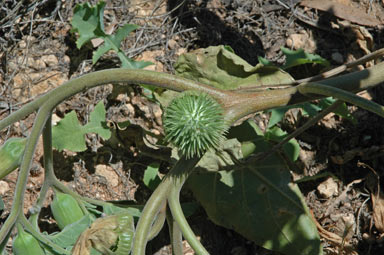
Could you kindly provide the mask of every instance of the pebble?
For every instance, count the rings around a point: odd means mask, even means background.
[[[8,183],[4,181],[0,181],[0,195],[2,195],[2,196],[7,192],[10,190],[9,184]]]
[[[321,197],[322,196],[324,198],[329,198],[338,194],[338,186],[336,182],[330,177],[319,185],[317,188],[318,191]]]

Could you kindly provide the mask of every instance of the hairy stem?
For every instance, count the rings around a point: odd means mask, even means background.
[[[311,94],[319,94],[325,96],[331,96],[352,104],[354,104],[366,110],[373,112],[382,117],[384,117],[384,107],[372,101],[366,99],[344,90],[337,88],[321,84],[313,83],[307,83],[299,85],[299,92],[306,95]]]
[[[138,223],[133,244],[132,255],[145,255],[145,250],[149,235],[150,230],[153,224],[155,217],[158,213],[164,201],[166,200],[171,189],[174,184],[174,178],[172,177],[179,176],[177,177],[186,176],[183,178],[187,178],[189,174],[193,169],[197,163],[201,159],[196,157],[188,159],[182,157],[165,177],[153,193],[147,202],[144,208],[141,216]]]

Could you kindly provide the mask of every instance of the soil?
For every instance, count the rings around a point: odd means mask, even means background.
[[[281,65],[286,60],[279,47],[295,49],[304,48],[307,52],[317,54],[330,61],[332,67],[353,61],[384,46],[382,23],[384,19],[384,2],[364,0],[360,1],[349,0],[317,1],[338,3],[348,7],[343,11],[353,10],[359,18],[358,23],[335,10],[322,11],[306,5],[308,1],[250,0],[173,0],[123,1],[107,1],[104,18],[106,30],[113,30],[126,23],[139,24],[140,28],[123,41],[122,48],[129,57],[154,62],[146,69],[170,73],[174,72],[173,65],[179,55],[200,48],[216,45],[230,45],[239,56],[256,66],[259,55]],[[374,211],[381,205],[372,203],[370,196],[372,192],[366,181],[373,175],[378,181],[384,174],[383,160],[384,142],[383,119],[353,106],[348,106],[357,124],[331,113],[297,138],[302,150],[297,164],[302,173],[293,173],[294,179],[326,173],[325,177],[317,177],[299,184],[307,203],[319,225],[325,254],[378,254],[383,252],[383,234],[373,220]],[[92,65],[93,46],[89,44],[79,50],[75,47],[76,35],[70,32],[73,10],[76,4],[86,1],[22,1],[4,0],[0,4],[0,120],[36,97],[78,76],[97,70],[119,67],[119,60],[113,52],[105,54],[98,63]],[[97,135],[87,135],[88,150],[80,153],[54,151],[55,171],[60,180],[81,195],[104,200],[128,200],[143,205],[152,192],[142,182],[143,173],[152,158],[141,154],[133,136],[127,136],[123,146],[118,149],[105,143]],[[107,110],[107,118],[112,122],[128,121],[154,134],[162,134],[161,107],[147,99],[139,86],[123,89],[116,85],[108,85],[84,92],[59,105],[53,113],[53,119],[59,120],[71,110],[76,110],[79,120],[85,123],[97,102],[103,99]],[[217,226],[209,220],[203,209],[199,208],[188,220],[210,254],[279,254],[265,250],[231,230]],[[44,179],[42,160],[43,150],[40,142],[34,157],[33,166],[25,194],[24,213],[34,204]],[[0,220],[2,224],[10,213],[17,176],[16,171],[0,181],[0,194],[5,204]],[[13,136],[26,137],[32,125],[35,115],[33,114],[5,130],[0,131],[0,143]],[[168,230],[164,229],[148,246],[147,254],[171,254],[169,243]],[[280,125],[285,130],[290,132],[304,123],[307,117],[291,110]],[[43,231],[53,232],[58,230],[50,215],[48,200],[41,214],[40,226]],[[360,95],[383,104],[383,88],[378,87]],[[313,75],[319,71],[310,67],[305,70],[292,70],[292,75],[297,79]],[[368,13],[380,25],[368,25],[368,19],[361,14]],[[261,123],[268,121],[268,113],[255,118]],[[184,242],[185,254],[193,254],[192,249]],[[183,199],[191,201],[191,196],[186,190]],[[344,248],[340,248],[339,243],[343,238],[346,244]],[[163,163],[161,170],[167,171],[168,163]],[[366,68],[373,63],[357,67]],[[93,4],[97,1],[87,1]]]

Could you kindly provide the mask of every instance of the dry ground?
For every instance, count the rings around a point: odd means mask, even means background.
[[[259,55],[278,63],[285,62],[279,47],[302,48],[330,60],[333,66],[349,62],[384,46],[381,21],[384,21],[383,1],[360,1],[346,0],[317,2],[336,2],[348,7],[343,11],[327,11],[296,4],[301,1],[221,0],[192,0],[183,2],[176,0],[108,1],[105,11],[106,28],[112,30],[120,25],[128,23],[138,24],[142,27],[124,41],[123,48],[129,57],[155,62],[149,69],[169,73],[174,71],[172,65],[181,53],[213,45],[230,45],[238,55],[255,66]],[[338,254],[339,249],[336,244],[344,233],[346,241],[357,254],[378,254],[384,250],[382,232],[371,222],[375,206],[369,198],[372,190],[367,181],[372,175],[378,179],[384,174],[383,159],[384,143],[383,120],[367,112],[350,107],[359,124],[354,125],[332,114],[297,138],[302,148],[299,166],[308,177],[324,172],[331,174],[336,178],[320,178],[299,184],[319,224],[324,230],[322,237],[325,254]],[[101,69],[116,67],[119,62],[114,54],[107,54],[94,67],[91,60],[92,48],[88,47],[78,50],[75,45],[75,36],[70,33],[74,5],[85,1],[57,1],[53,0],[27,1],[3,0],[0,6],[0,120],[37,96],[79,75]],[[151,193],[141,182],[143,171],[151,158],[140,155],[133,141],[127,141],[123,151],[114,151],[101,143],[96,136],[89,135],[88,140],[89,149],[81,153],[55,153],[55,170],[59,178],[82,195],[108,200],[130,200],[143,204]],[[105,86],[83,93],[60,105],[54,113],[54,118],[60,119],[71,110],[76,110],[84,122],[97,102],[104,99],[107,105],[108,119],[112,121],[129,121],[157,134],[162,132],[160,107],[143,97],[139,87],[110,94],[113,86]],[[200,208],[191,219],[191,224],[211,254],[271,254],[235,233],[214,225]],[[27,187],[25,213],[35,200],[43,181],[42,158],[42,148],[39,147],[35,156],[32,175]],[[0,181],[0,192],[6,208],[1,215],[2,223],[9,213],[17,172]],[[12,136],[26,136],[32,124],[33,115],[0,133],[0,143]],[[167,231],[163,231],[149,246],[148,254],[169,254]],[[289,132],[302,124],[306,117],[299,118],[294,114],[288,114],[281,126]],[[41,226],[44,231],[56,231],[46,207],[42,213]],[[378,88],[362,95],[383,103],[381,90]],[[381,24],[370,24],[362,13],[368,13]],[[296,72],[295,79],[312,74]],[[353,23],[352,17],[359,17],[359,24]],[[185,254],[192,254],[187,246]],[[352,228],[346,229],[351,222]]]

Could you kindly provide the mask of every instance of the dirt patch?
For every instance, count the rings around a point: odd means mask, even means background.
[[[109,1],[105,9],[105,26],[111,31],[126,23],[140,24],[140,28],[123,42],[123,50],[130,57],[155,63],[148,69],[164,72],[174,73],[172,65],[180,54],[195,49],[221,44],[231,46],[237,54],[253,65],[257,64],[259,55],[277,63],[285,62],[280,47],[301,48],[330,60],[333,66],[354,60],[383,46],[381,25],[375,26],[357,24],[316,7],[295,4],[300,1],[223,0],[199,1]],[[294,177],[313,176],[326,172],[325,176],[301,183],[300,187],[319,225],[324,229],[323,241],[325,254],[339,254],[339,242],[344,240],[346,249],[361,254],[378,254],[382,249],[382,228],[372,220],[377,219],[377,200],[372,199],[372,192],[380,197],[380,191],[366,185],[372,173],[382,188],[384,139],[382,119],[364,111],[351,106],[357,125],[342,119],[334,114],[329,115],[316,125],[297,138],[302,150],[299,163],[304,172]],[[3,1],[0,6],[0,120],[36,97],[80,75],[97,70],[117,67],[119,62],[115,54],[107,53],[94,67],[91,60],[93,49],[90,45],[80,50],[76,48],[74,35],[70,33],[70,22],[76,1]],[[88,150],[81,153],[55,152],[55,171],[60,180],[83,196],[106,200],[128,200],[143,204],[152,193],[142,182],[144,169],[152,160],[151,156],[141,154],[134,136],[125,136],[123,148],[104,143],[95,135],[87,135]],[[104,99],[107,108],[107,118],[112,122],[128,121],[158,135],[162,133],[161,108],[143,96],[141,87],[125,88],[110,85],[93,89],[75,96],[57,107],[53,114],[59,119],[72,110],[76,110],[81,121],[85,123],[97,102]],[[208,220],[201,208],[190,220],[195,231],[211,254],[278,254],[266,251],[232,231],[216,226]],[[41,188],[44,176],[42,165],[42,148],[39,144],[26,192],[24,208],[25,214],[34,203]],[[1,223],[9,216],[17,175],[15,171],[0,182],[0,192],[6,208],[1,215]],[[370,14],[382,23],[384,6],[380,1],[358,1],[346,0],[337,2]],[[35,118],[33,114],[0,133],[0,143],[13,136],[27,136]],[[171,254],[166,229],[150,245],[148,249],[151,254]],[[306,117],[288,114],[281,126],[291,132],[305,121]],[[47,208],[39,226],[50,232],[55,230]],[[383,95],[382,88],[376,88],[365,94],[382,104]],[[294,77],[300,78],[310,75],[299,71]],[[185,254],[193,254],[185,243]],[[162,170],[167,171],[168,163],[163,163]],[[266,115],[262,115],[260,123],[264,123]]]

